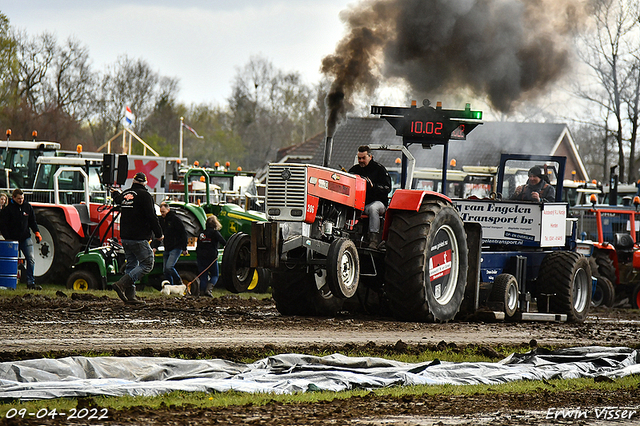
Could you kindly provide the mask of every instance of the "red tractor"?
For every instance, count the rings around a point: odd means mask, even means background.
[[[251,236],[239,232],[230,238],[224,250],[221,279],[227,288],[243,292],[257,267],[271,270],[273,295],[278,311],[284,315],[333,315],[351,304],[362,307],[367,311],[413,321],[446,321],[485,309],[498,318],[515,318],[557,321],[583,321],[590,307],[592,284],[588,260],[566,249],[566,203],[535,204],[496,200],[466,200],[463,204],[433,191],[398,189],[393,193],[383,223],[382,246],[373,250],[363,243],[368,219],[363,215],[366,185],[361,177],[326,167],[332,142],[327,137],[324,166],[274,163],[269,165],[266,189],[266,209],[268,221],[252,223]],[[447,165],[446,148],[449,139],[465,140],[467,134],[480,124],[481,112],[471,110],[469,105],[463,110],[444,110],[439,104],[434,108],[425,103],[425,107],[372,107],[372,113],[382,115],[403,138],[403,146],[418,142],[425,147],[445,145],[443,164]],[[563,176],[565,158],[552,157],[558,176]],[[407,164],[403,158],[402,189],[410,180]],[[514,168],[502,165],[498,188],[505,179],[504,170]],[[557,180],[557,201],[561,200],[562,181]],[[442,187],[447,189],[446,170],[443,166]],[[462,216],[471,212],[474,221],[463,221]]]
[[[576,251],[586,256],[590,259],[592,271],[597,280],[597,287],[594,296],[594,304],[611,307],[617,304],[623,304],[627,299],[632,308],[638,309],[640,305],[640,248],[638,244],[639,222],[640,218],[637,209],[640,204],[640,199],[635,196],[634,206],[599,206],[594,202],[592,206],[577,206],[572,209],[572,214],[578,218],[578,234],[582,236],[576,245]]]

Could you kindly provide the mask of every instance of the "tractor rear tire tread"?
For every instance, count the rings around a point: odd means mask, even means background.
[[[443,200],[425,197],[418,211],[401,210],[394,213],[387,240],[386,247],[384,291],[389,301],[391,311],[402,320],[427,322],[436,321],[447,321],[453,319],[460,309],[466,284],[467,264],[467,251],[464,227],[455,209]],[[444,305],[429,303],[429,299],[434,300],[433,292],[429,278],[428,254],[430,245],[438,230],[432,230],[433,223],[441,217],[457,235],[458,256],[459,264],[451,266],[458,269],[458,279],[456,283],[449,283],[456,286],[455,293],[451,300]]]
[[[540,267],[540,272],[537,279],[541,284],[540,293],[549,294],[555,294],[555,296],[551,296],[549,300],[549,311],[553,313],[567,314],[568,321],[573,322],[582,322],[586,317],[590,307],[591,301],[591,284],[585,294],[586,298],[586,302],[582,311],[575,310],[574,301],[574,292],[575,288],[574,277],[577,271],[581,269],[585,270],[586,276],[590,279],[591,275],[589,261],[584,257],[578,253],[567,251],[555,251],[545,256]],[[543,301],[541,310],[539,301],[539,309],[543,312],[547,309],[543,306],[547,303]]]

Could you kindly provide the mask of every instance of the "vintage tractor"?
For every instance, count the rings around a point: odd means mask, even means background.
[[[183,182],[180,186],[176,182],[172,182],[171,187],[173,191],[182,190],[187,205],[196,206],[204,212],[206,216],[215,215],[222,225],[221,233],[230,245],[235,234],[247,235],[251,233],[252,223],[267,221],[264,213],[257,211],[245,210],[238,204],[230,202],[225,202],[225,196],[220,192],[220,188],[233,188],[234,182],[238,177],[253,177],[253,174],[241,173],[219,172],[215,170],[196,167],[192,167],[184,170]],[[226,289],[235,293],[250,291],[261,293],[266,292],[270,285],[271,273],[263,268],[253,269],[242,281],[235,280],[224,281]],[[205,224],[192,219],[190,226],[186,220],[185,225],[197,236],[204,228]],[[227,190],[227,196],[234,191]],[[182,210],[183,214],[188,214],[186,210]],[[224,275],[222,268],[219,274]]]
[[[350,305],[359,305],[369,312],[388,313],[400,319],[414,321],[446,321],[484,311],[498,318],[520,318],[528,320],[583,321],[590,306],[592,284],[589,263],[584,257],[567,249],[566,203],[535,204],[494,199],[454,201],[439,193],[422,190],[398,189],[393,193],[384,219],[382,248],[372,249],[363,243],[367,219],[363,214],[366,186],[363,178],[326,167],[330,155],[331,139],[327,137],[324,166],[297,164],[269,164],[266,193],[267,221],[252,224],[251,236],[240,233],[233,236],[225,248],[222,279],[229,285],[242,285],[257,267],[272,271],[273,298],[282,315],[332,315]],[[447,145],[450,139],[461,140],[480,123],[482,113],[467,106],[464,110],[443,110],[439,103],[434,109],[426,101],[424,107],[372,107],[372,113],[384,117],[403,139],[403,145],[420,144],[424,147],[444,145],[442,187],[446,188]],[[502,164],[497,190],[503,192],[507,166]],[[401,183],[412,182],[404,157]],[[562,177],[564,162],[554,157],[557,174]],[[562,178],[556,180],[557,196],[561,198]]]
[[[597,288],[594,297],[594,304],[610,307],[628,301],[633,309],[640,307],[640,247],[637,243],[638,239],[638,214],[637,210],[640,205],[640,198],[635,197],[632,206],[597,205],[594,199],[592,206],[576,206],[571,210],[573,215],[578,220],[578,234],[582,238],[576,242],[576,251],[589,258],[594,276],[597,278]]]
[[[118,223],[119,210],[117,206],[109,205],[105,207],[105,215],[88,239],[85,249],[77,254],[66,283],[68,289],[84,291],[92,289],[104,290],[108,288],[123,275],[125,262],[124,251],[114,231],[114,225]],[[196,242],[198,233],[202,230],[206,216],[201,207],[180,202],[168,202],[171,208],[183,222],[188,236],[188,255],[181,255],[176,266],[179,274],[185,284],[194,281],[196,286],[200,284],[196,279],[198,274],[195,240]],[[149,274],[145,275],[137,285],[139,289],[143,288],[148,285],[160,290],[163,277],[163,246],[155,254],[154,268]],[[97,234],[98,229],[103,230]]]

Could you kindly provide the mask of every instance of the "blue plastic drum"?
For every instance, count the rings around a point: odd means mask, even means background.
[[[16,289],[18,277],[17,276],[18,269],[19,243],[16,241],[8,241],[0,240],[0,287],[3,287],[12,289]]]

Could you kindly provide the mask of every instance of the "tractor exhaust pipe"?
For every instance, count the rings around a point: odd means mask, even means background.
[[[322,166],[324,167],[328,167],[331,156],[332,150],[332,138],[331,136],[327,136],[325,141],[324,152],[324,156]]]

